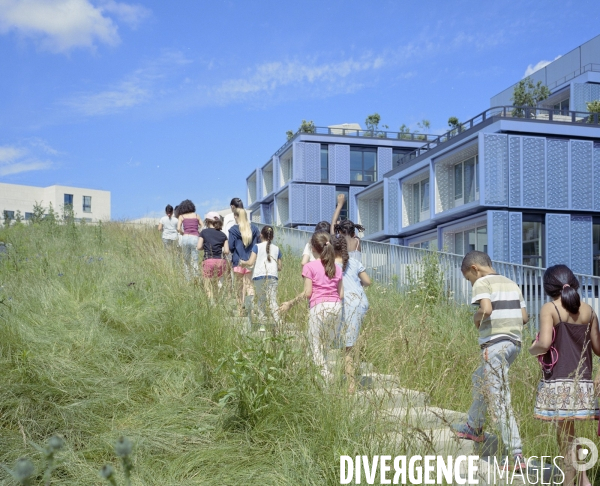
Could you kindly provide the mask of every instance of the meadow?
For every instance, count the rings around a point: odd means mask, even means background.
[[[30,457],[38,471],[32,484],[43,484],[42,457],[33,444],[43,445],[54,434],[66,442],[50,484],[78,485],[105,484],[98,471],[106,464],[112,464],[122,485],[122,470],[114,452],[114,443],[123,435],[133,442],[132,485],[316,485],[339,484],[339,455],[402,454],[405,443],[385,444],[394,428],[379,418],[379,404],[362,401],[347,393],[342,380],[326,386],[309,358],[302,338],[306,326],[307,310],[299,305],[286,316],[286,332],[260,339],[246,336],[230,317],[231,307],[227,293],[217,307],[211,307],[201,285],[184,281],[179,254],[165,252],[157,229],[120,223],[93,225],[44,221],[30,225],[18,225],[0,230],[0,240],[8,244],[8,253],[0,257],[0,462],[10,468],[20,456]],[[374,285],[367,290],[371,306],[361,338],[361,357],[379,372],[398,375],[404,387],[429,393],[433,405],[466,412],[471,400],[471,375],[478,363],[477,335],[471,320],[472,309],[447,302],[438,287],[440,276],[430,272],[408,292],[400,293],[391,287]],[[553,427],[531,418],[540,365],[524,351],[511,369],[513,403],[527,455],[557,455]],[[300,261],[289,249],[284,249],[284,269],[280,277],[279,300],[290,299],[301,290]],[[595,440],[595,423],[578,424],[578,435]],[[0,470],[0,484],[16,484],[5,470]]]

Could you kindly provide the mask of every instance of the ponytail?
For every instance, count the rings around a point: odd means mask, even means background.
[[[555,298],[560,296],[562,307],[572,314],[578,314],[581,303],[580,297],[577,291],[579,287],[579,282],[570,269],[565,265],[556,265],[548,268],[544,274],[543,280],[544,290],[550,297]]]
[[[234,214],[237,218],[237,221],[240,231],[242,238],[243,243],[246,248],[252,243],[252,232],[250,224],[248,220],[246,211],[242,208],[237,208],[234,210]]]
[[[313,233],[311,240],[312,246],[320,256],[320,259],[325,271],[326,276],[331,279],[335,277],[336,272],[335,261],[335,251],[331,242],[331,238],[329,234],[324,232]]]
[[[345,273],[348,263],[349,259],[349,254],[348,254],[346,237],[337,232],[332,238],[332,242],[336,257],[341,257],[343,263],[342,268]]]
[[[270,247],[274,236],[274,232],[272,227],[267,225],[262,228],[261,233],[262,239],[267,242],[266,248],[267,258],[268,261],[271,262]]]

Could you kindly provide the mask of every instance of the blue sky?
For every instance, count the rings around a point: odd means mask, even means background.
[[[0,0],[0,182],[45,186],[60,184],[111,190],[113,219],[135,218],[163,211],[164,206],[191,197],[200,213],[225,207],[233,196],[245,197],[245,178],[253,168],[263,165],[285,141],[285,130],[297,129],[302,119],[312,120],[319,126],[349,122],[362,123],[368,115],[377,111],[392,131],[404,123],[414,129],[421,119],[431,120],[431,133],[443,132],[450,115],[466,120],[489,107],[489,98],[523,77],[533,66],[555,59],[600,33],[600,1],[462,1],[442,2],[362,1],[174,1],[119,2],[111,0]]]

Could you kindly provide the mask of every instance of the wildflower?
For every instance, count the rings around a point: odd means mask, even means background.
[[[414,309],[415,307],[415,309],[420,307],[420,305],[415,305]]]
[[[64,447],[64,440],[61,438],[57,436],[53,436],[49,439],[48,443],[48,447],[49,451],[54,452],[56,452],[60,450]]]
[[[65,274],[62,273],[59,273],[58,276],[61,277]]]
[[[23,484],[29,484],[31,478],[35,472],[35,469],[33,464],[29,459],[25,458],[19,458],[16,463],[13,473],[14,477],[18,481]]]
[[[119,457],[125,457],[130,455],[133,449],[133,445],[131,441],[125,437],[121,436],[118,440],[115,445],[115,454]]]

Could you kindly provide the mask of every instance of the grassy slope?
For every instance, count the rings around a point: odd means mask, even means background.
[[[55,432],[64,436],[68,445],[55,484],[100,484],[97,471],[106,461],[116,464],[111,445],[122,434],[135,441],[135,484],[337,484],[340,454],[384,453],[376,445],[387,433],[374,425],[370,407],[355,407],[339,387],[324,388],[303,352],[290,352],[270,406],[256,414],[254,428],[231,427],[233,409],[218,407],[217,396],[234,382],[226,368],[218,368],[219,361],[247,344],[228,323],[226,309],[209,309],[202,289],[182,281],[180,261],[165,254],[157,232],[114,224],[102,227],[44,226],[14,228],[0,232],[0,239],[12,243],[11,257],[0,260],[0,410],[0,463],[12,464],[20,455],[40,459],[24,439],[42,443]],[[428,391],[437,405],[465,411],[470,401],[470,374],[477,365],[476,335],[467,310],[450,305],[431,306],[422,291],[403,296],[384,287],[369,288],[371,307],[362,337],[364,359],[373,362],[379,371],[399,374],[407,387]],[[531,419],[533,400],[539,372],[536,362],[523,353],[512,369],[514,407],[518,415],[527,454],[556,453],[551,427]],[[281,279],[280,299],[292,297],[300,290],[299,261],[289,257]],[[288,317],[290,322],[305,323],[306,309],[299,305]],[[594,438],[594,423],[580,425],[581,435]]]

